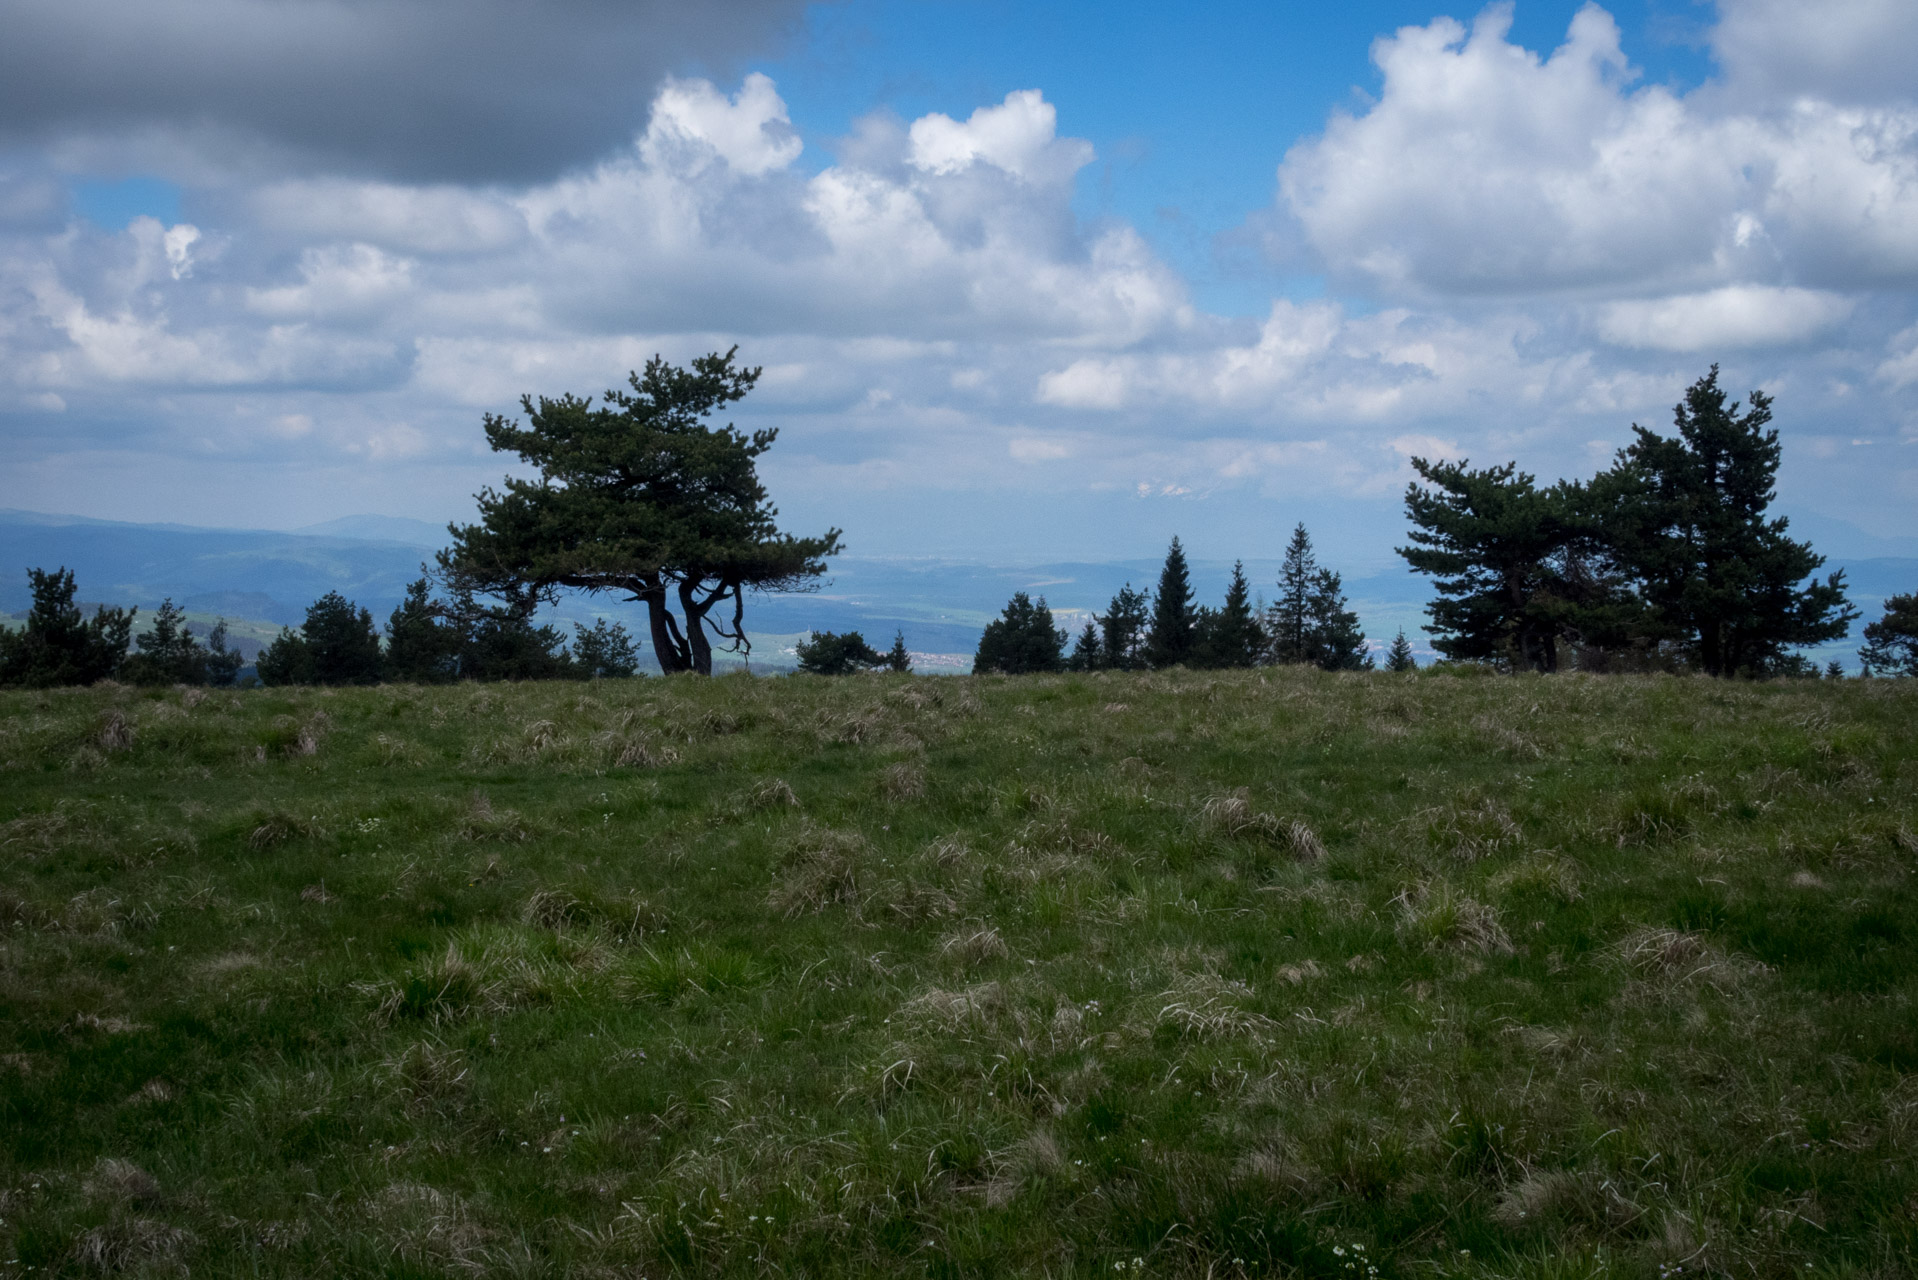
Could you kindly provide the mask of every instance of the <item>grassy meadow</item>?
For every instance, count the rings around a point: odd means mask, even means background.
[[[111,688],[0,694],[0,1275],[1586,1277],[1912,1275],[1918,1229],[1918,683],[1355,674],[1287,670],[1014,678],[644,679],[605,684],[232,692]]]

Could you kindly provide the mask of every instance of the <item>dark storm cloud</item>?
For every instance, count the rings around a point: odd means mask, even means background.
[[[660,76],[683,68],[724,71],[741,58],[765,50],[800,18],[800,0],[256,0],[0,0],[0,139],[30,143],[170,131],[209,146],[263,143],[295,165],[361,175],[432,182],[536,181],[592,159],[625,140],[641,125]]]

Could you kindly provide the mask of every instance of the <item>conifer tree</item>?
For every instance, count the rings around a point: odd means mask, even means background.
[[[1285,552],[1277,585],[1278,597],[1268,609],[1269,660],[1276,665],[1302,664],[1314,661],[1311,645],[1311,610],[1312,592],[1318,569],[1309,535],[1303,522],[1297,524]]]
[[[404,598],[390,616],[387,628],[386,673],[388,679],[397,682],[428,684],[446,683],[458,679],[461,637],[442,617],[442,610],[429,598],[429,580],[423,577],[409,584]]]
[[[185,624],[183,612],[167,597],[155,613],[151,628],[136,637],[136,652],[127,659],[122,674],[129,682],[148,686],[180,684],[194,686],[207,684],[207,652],[194,637],[190,627]]]
[[[301,684],[346,685],[378,683],[381,673],[382,655],[370,611],[360,608],[336,592],[330,592],[309,606],[299,634],[286,627],[258,659],[256,669],[263,683],[270,685]]]
[[[124,662],[136,609],[98,607],[92,620],[85,619],[74,601],[75,576],[63,567],[51,573],[36,569],[28,569],[32,601],[25,627],[18,631],[0,630],[0,684],[42,688],[90,684],[116,675]]]
[[[1075,641],[1073,648],[1066,661],[1066,670],[1076,672],[1089,672],[1103,669],[1105,665],[1103,645],[1098,627],[1092,619],[1088,619]]]
[[[1348,608],[1340,574],[1321,566],[1314,577],[1308,600],[1309,629],[1308,636],[1308,659],[1326,671],[1369,670],[1373,665],[1357,615]]]
[[[229,687],[234,684],[244,660],[240,652],[227,646],[227,630],[224,618],[220,618],[208,635],[206,666],[207,684],[217,687]]]
[[[1892,595],[1885,601],[1885,613],[1880,620],[1869,624],[1864,628],[1865,646],[1858,651],[1863,670],[1868,675],[1882,675],[1918,677],[1918,593]]]
[[[1572,633],[1581,590],[1569,586],[1564,556],[1583,532],[1575,487],[1561,485],[1545,491],[1513,464],[1473,470],[1467,462],[1432,462],[1414,456],[1410,464],[1430,487],[1413,482],[1405,495],[1412,545],[1398,550],[1414,570],[1434,576],[1438,598],[1427,606],[1435,647],[1450,659],[1502,661],[1541,672],[1557,671],[1559,638]],[[1609,580],[1593,582],[1590,592],[1602,593]]]
[[[1064,664],[1065,631],[1055,628],[1052,615],[1042,596],[1035,604],[1025,592],[1016,592],[1000,618],[986,625],[975,658],[973,674],[996,672],[1015,674],[1060,671]]]
[[[1200,648],[1204,665],[1221,668],[1244,668],[1256,665],[1265,650],[1266,636],[1251,605],[1249,585],[1241,561],[1235,563],[1223,605],[1219,610],[1203,610]]]
[[[598,617],[590,630],[582,624],[574,623],[575,636],[570,657],[574,675],[580,679],[620,679],[635,676],[638,666],[638,646],[622,624]]]
[[[1778,430],[1770,428],[1772,398],[1754,390],[1743,413],[1718,385],[1718,365],[1710,372],[1692,385],[1674,411],[1675,433],[1668,438],[1634,424],[1635,439],[1593,486],[1598,515],[1613,556],[1637,584],[1660,635],[1674,639],[1707,675],[1768,674],[1788,669],[1787,648],[1841,638],[1857,615],[1845,599],[1843,570],[1808,582],[1825,558],[1787,536],[1788,520],[1766,518],[1782,453]]]
[[[1112,599],[1105,614],[1094,616],[1102,632],[1102,666],[1109,669],[1136,670],[1145,666],[1144,648],[1150,619],[1150,597],[1127,583]]]
[[[875,651],[857,630],[842,634],[827,631],[811,633],[797,644],[795,651],[800,673],[839,676],[875,670],[888,665],[888,657]]]
[[[910,674],[912,669],[910,654],[905,645],[902,630],[896,629],[895,639],[891,648],[886,655],[886,666],[890,671],[900,674]]]
[[[1385,667],[1387,671],[1398,673],[1410,672],[1416,669],[1417,665],[1412,649],[1403,630],[1400,629],[1386,656]]]
[[[1153,668],[1165,668],[1189,662],[1193,659],[1197,616],[1194,607],[1188,565],[1179,539],[1175,536],[1171,542],[1153,599],[1151,622],[1145,645],[1145,659]]]

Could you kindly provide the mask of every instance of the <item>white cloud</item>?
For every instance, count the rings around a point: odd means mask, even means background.
[[[1661,86],[1636,87],[1611,16],[1589,4],[1572,20],[1565,43],[1544,59],[1508,41],[1511,7],[1495,4],[1468,31],[1450,18],[1402,30],[1373,47],[1385,84],[1378,102],[1361,116],[1335,115],[1322,137],[1295,146],[1280,168],[1281,199],[1334,273],[1410,297],[1640,292],[1648,285],[1690,292],[1731,282],[1843,287],[1918,283],[1918,117],[1907,98],[1864,108],[1806,96],[1762,112],[1715,84],[1682,97]]]
[[[640,148],[651,164],[667,164],[673,152],[686,149],[711,153],[739,174],[756,177],[787,166],[801,154],[803,144],[792,129],[786,107],[771,79],[760,73],[748,74],[739,91],[729,98],[707,81],[668,79],[654,101],[650,124]]]
[[[1855,300],[1830,292],[1761,286],[1730,286],[1707,292],[1642,301],[1623,301],[1604,305],[1598,312],[1597,328],[1604,340],[1620,346],[1678,352],[1711,352],[1797,343],[1823,332],[1852,313]]]
[[[1066,182],[1095,156],[1090,144],[1078,139],[1056,140],[1056,110],[1037,89],[1012,92],[997,106],[979,108],[962,124],[939,112],[915,120],[909,130],[910,162],[919,169],[942,175],[956,174],[981,160],[1028,182]]]
[[[1910,100],[1914,97],[1914,68],[1918,68],[1918,6],[1902,0],[1718,0],[1719,20],[1711,34],[1711,45],[1737,94],[1759,104],[1806,93],[1835,102],[1881,102],[1888,98]]]

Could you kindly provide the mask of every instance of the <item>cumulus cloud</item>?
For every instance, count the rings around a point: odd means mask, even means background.
[[[317,165],[340,173],[461,182],[540,180],[599,157],[631,136],[661,78],[691,62],[717,68],[770,48],[801,17],[801,0],[729,0],[722,10],[667,0],[386,0],[375,3],[303,0],[0,0],[0,139],[36,144],[68,139],[133,140],[148,154],[162,135],[205,157],[257,152],[263,164]]]
[[[1796,343],[1830,328],[1853,311],[1854,300],[1832,292],[1760,286],[1730,286],[1708,292],[1641,301],[1621,301],[1601,307],[1596,326],[1604,340],[1621,346],[1679,352],[1713,352]]]
[[[1510,5],[1494,5],[1468,29],[1447,18],[1379,40],[1372,51],[1385,83],[1377,104],[1362,115],[1336,115],[1322,136],[1294,147],[1279,170],[1282,201],[1328,266],[1340,276],[1407,297],[1639,292],[1649,283],[1689,292],[1739,282],[1828,287],[1918,283],[1918,114],[1907,99],[1864,106],[1805,96],[1758,112],[1716,83],[1682,97],[1661,86],[1638,86],[1611,16],[1590,4],[1573,19],[1564,44],[1544,58],[1509,42]],[[1727,22],[1744,18],[1735,72],[1767,48],[1789,45],[1795,25],[1757,21],[1782,6],[1732,6]],[[1889,7],[1859,4],[1849,8],[1888,15]]]
[[[1824,0],[1812,5],[1798,0],[1718,0],[1719,19],[1711,34],[1711,48],[1727,72],[1731,91],[1761,109],[1766,104],[1806,94],[1837,103],[1873,104],[1891,100],[1911,101],[1918,92],[1912,70],[1918,66],[1918,8],[1903,0]]]
[[[955,174],[981,161],[1029,182],[1065,182],[1094,158],[1091,146],[1081,140],[1056,141],[1056,110],[1036,89],[1010,92],[1000,105],[976,109],[963,124],[939,112],[915,120],[909,129],[910,161],[915,167],[936,174]]]

